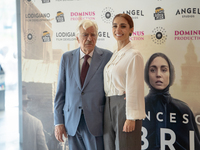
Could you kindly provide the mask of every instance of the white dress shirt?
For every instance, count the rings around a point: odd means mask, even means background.
[[[119,51],[115,50],[110,60],[107,64],[104,69],[104,88],[106,95],[106,96],[123,95],[125,91],[126,93],[126,119],[132,120],[141,119],[145,118],[145,113],[144,92],[144,65],[143,58],[139,51],[133,48],[131,44],[131,42],[129,42],[125,47],[120,50]]]

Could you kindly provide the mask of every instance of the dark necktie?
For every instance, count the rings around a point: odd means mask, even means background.
[[[85,79],[85,78],[87,74],[88,68],[89,70],[89,65],[87,61],[90,56],[89,55],[85,55],[84,57],[84,61],[82,66],[80,78],[81,80],[81,86],[83,86]]]

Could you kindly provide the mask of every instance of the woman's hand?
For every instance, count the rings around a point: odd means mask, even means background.
[[[124,100],[126,100],[126,97],[124,97]],[[124,93],[125,94],[126,94],[125,90]]]
[[[135,130],[135,120],[126,120],[123,127],[123,132],[131,132]]]

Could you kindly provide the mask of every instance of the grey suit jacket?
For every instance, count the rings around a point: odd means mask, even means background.
[[[103,116],[104,112],[105,98],[103,78],[103,71],[105,66],[109,60],[112,54],[110,51],[102,49],[95,47],[92,59],[83,87],[81,89],[80,75],[79,62],[80,48],[64,53],[62,57],[59,70],[57,90],[56,96],[54,102],[54,125],[61,124],[65,124],[66,130],[69,135],[74,136],[76,132],[80,119],[81,114],[81,110],[83,109],[85,120],[88,128],[91,134],[95,136],[103,136]]]
[[[45,136],[43,130],[43,126],[40,120],[33,116],[28,113],[29,112],[23,111],[23,149],[26,150],[48,150],[46,143]]]

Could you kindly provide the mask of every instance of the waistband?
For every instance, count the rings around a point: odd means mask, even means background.
[[[106,100],[118,99],[122,99],[123,97],[123,99],[127,96],[124,94],[122,95],[118,95],[108,96],[107,95]]]

